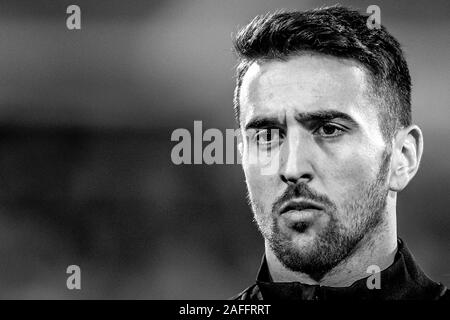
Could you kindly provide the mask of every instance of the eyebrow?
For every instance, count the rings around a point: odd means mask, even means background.
[[[346,113],[340,111],[334,110],[321,110],[313,112],[305,113],[298,113],[294,118],[299,122],[325,122],[330,121],[336,119],[340,119],[350,123],[351,125],[355,126],[359,126],[356,120],[352,117]]]
[[[303,113],[299,113],[294,117],[297,121],[302,123],[309,122],[325,122],[330,121],[336,119],[341,119],[348,122],[355,127],[359,126],[357,122],[354,118],[347,114],[340,111],[334,110],[320,110],[322,111],[307,112]],[[257,116],[249,121],[245,127],[245,130],[252,129],[266,128],[270,127],[274,127],[282,125],[282,124],[277,117],[259,117]]]
[[[273,127],[279,127],[281,124],[277,117],[255,117],[248,122],[245,127],[245,130],[254,129],[266,128]]]

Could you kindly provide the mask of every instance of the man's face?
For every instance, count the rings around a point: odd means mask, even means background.
[[[268,245],[283,265],[291,270],[306,273],[317,280],[348,256],[364,236],[382,224],[388,189],[387,183],[390,156],[378,124],[377,111],[368,95],[367,73],[355,62],[326,56],[306,54],[290,58],[286,61],[272,61],[252,64],[244,76],[240,96],[243,155],[242,163],[255,220]],[[260,157],[254,162],[257,153]]]

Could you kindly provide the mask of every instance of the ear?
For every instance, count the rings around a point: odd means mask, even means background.
[[[389,184],[390,190],[397,192],[403,190],[415,175],[418,170],[423,151],[423,135],[421,129],[416,125],[412,125],[410,126],[399,130],[394,139],[393,144],[393,154],[391,164],[391,174]]]

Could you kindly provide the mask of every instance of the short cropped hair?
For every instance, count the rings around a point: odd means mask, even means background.
[[[234,96],[234,105],[236,119],[240,127],[240,111],[239,96],[243,78],[250,65],[256,61],[265,61],[276,60],[285,61],[290,57],[306,52],[318,53],[357,61],[368,72],[370,94],[379,100],[378,118],[381,131],[385,139],[391,139],[400,127],[405,127],[411,125],[411,81],[408,67],[399,43],[382,25],[377,28],[369,28],[367,25],[368,15],[354,10],[337,5],[305,11],[279,11],[255,17],[251,22],[237,32],[233,40],[234,48],[239,60],[236,76],[236,86]]]

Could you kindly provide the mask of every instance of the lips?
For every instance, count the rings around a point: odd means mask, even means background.
[[[292,210],[300,211],[305,210],[322,210],[324,209],[320,206],[312,202],[308,201],[290,201],[283,205],[280,210],[280,214],[282,214]]]

